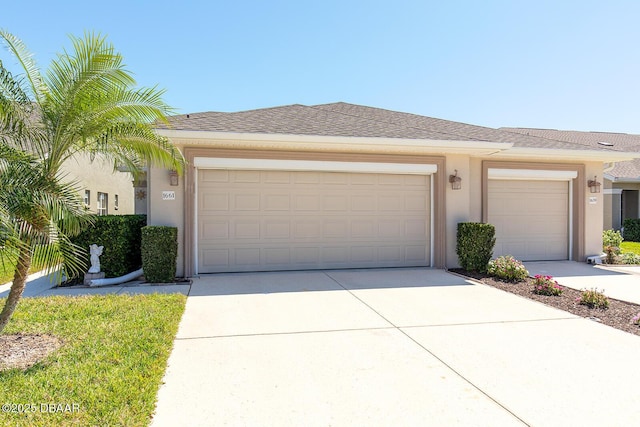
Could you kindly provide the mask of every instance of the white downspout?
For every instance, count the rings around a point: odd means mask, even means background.
[[[98,279],[94,279],[90,281],[90,286],[93,287],[122,284],[133,280],[143,275],[143,268],[119,277],[111,278]]]

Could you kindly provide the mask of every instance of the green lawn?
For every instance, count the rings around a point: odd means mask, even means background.
[[[13,278],[13,266],[9,264],[6,260],[0,258],[0,284],[4,284],[11,281]]]
[[[14,273],[15,263],[10,260],[8,254],[4,254],[6,255],[0,257],[0,285],[7,283],[12,281]],[[34,273],[43,270],[45,267],[41,265],[33,264],[29,270],[30,273]]]
[[[621,247],[622,252],[631,252],[640,255],[640,242],[637,242],[626,241],[622,242]]]
[[[34,404],[38,409],[43,404],[75,405],[70,412],[54,413],[33,412],[27,413],[0,413],[0,425],[29,426],[89,425],[94,426],[147,426],[154,410],[155,400],[186,300],[185,295],[148,295],[111,295],[103,296],[28,298],[22,300],[4,333],[51,334],[63,339],[64,345],[44,361],[24,371],[13,369],[0,372],[0,404]]]

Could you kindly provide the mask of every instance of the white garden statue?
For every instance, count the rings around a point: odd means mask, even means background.
[[[88,273],[100,273],[100,262],[99,257],[103,252],[103,246],[97,246],[96,244],[92,244],[89,248],[90,248],[90,258],[91,266],[88,271]]]

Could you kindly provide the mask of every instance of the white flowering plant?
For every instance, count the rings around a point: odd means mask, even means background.
[[[513,256],[508,255],[504,256],[501,256],[493,260],[489,261],[487,272],[491,275],[505,281],[516,282],[522,281],[528,277],[529,273],[521,262],[516,259]]]

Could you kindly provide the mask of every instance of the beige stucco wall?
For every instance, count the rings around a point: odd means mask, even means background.
[[[446,161],[446,178],[454,174],[456,170],[458,175],[461,179],[462,188],[459,190],[453,190],[447,181],[446,190],[446,264],[448,268],[458,267],[456,249],[457,223],[470,221],[471,216],[471,195],[480,189],[476,187],[476,183],[471,171],[470,164],[470,157],[466,155],[448,155]]]
[[[470,193],[469,197],[470,203],[470,212],[468,221],[473,222],[482,222],[482,216],[482,158],[471,157],[469,163],[470,163],[469,180]]]
[[[603,204],[604,202],[603,211],[603,230],[613,229],[613,208],[614,198],[612,194],[603,194]]]
[[[108,214],[119,214],[121,215],[134,213],[134,195],[132,183],[132,177],[130,173],[124,172],[113,171],[113,164],[99,157],[95,158],[92,162],[89,156],[84,154],[79,154],[73,158],[65,161],[61,169],[61,173],[66,181],[77,181],[77,186],[79,190],[81,198],[84,197],[84,190],[89,190],[91,199],[89,207],[92,212],[97,212],[97,202],[98,192],[100,192],[108,194]],[[115,209],[115,195],[118,195],[118,209]]]
[[[587,256],[600,254],[602,250],[602,230],[604,219],[604,192],[592,194],[587,187],[584,200],[585,208],[585,255]],[[585,173],[587,181],[595,176],[598,176],[598,181],[602,183],[603,169],[603,162],[587,162],[585,165]],[[583,184],[586,186],[586,182]]]
[[[446,158],[444,169],[447,180],[445,194],[446,218],[444,226],[446,235],[445,240],[446,267],[457,267],[456,242],[457,223],[465,221],[482,221],[483,199],[483,160],[497,161],[496,157],[476,157],[460,154],[448,154]],[[179,248],[178,252],[177,275],[182,276],[185,270],[184,224],[185,190],[186,177],[180,176],[180,186],[174,187],[169,185],[168,170],[152,167],[149,172],[148,201],[149,206],[148,221],[149,225],[166,225],[178,227]],[[583,184],[585,186],[584,200],[578,202],[584,204],[584,226],[582,231],[584,235],[584,254],[589,255],[599,253],[601,246],[601,235],[604,216],[604,192],[592,195],[586,187],[586,178]],[[584,165],[585,169],[584,178],[596,176],[602,177],[602,162],[576,162],[564,161],[555,163]],[[447,179],[456,169],[462,180],[462,190],[453,190]],[[163,191],[174,191],[175,200],[163,200],[162,195]],[[533,162],[550,163],[548,159],[537,159]]]
[[[171,186],[169,183],[168,169],[151,167],[148,173],[148,187],[147,200],[149,205],[149,209],[147,215],[147,225],[173,226],[178,228],[178,254],[176,275],[181,278],[184,274],[184,187],[185,181],[183,176],[179,176],[179,186]],[[176,197],[172,200],[163,200],[163,192],[173,192]]]

